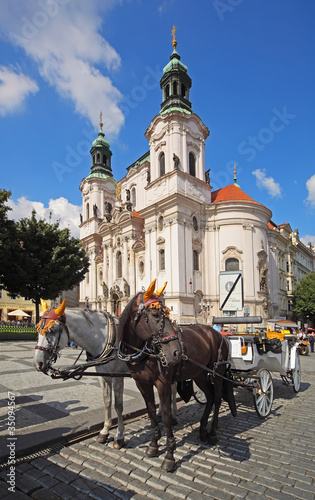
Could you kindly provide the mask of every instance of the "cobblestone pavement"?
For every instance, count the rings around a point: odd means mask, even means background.
[[[9,470],[7,466],[0,471],[0,497],[7,499],[88,499],[171,499],[186,498],[190,500],[215,499],[219,500],[245,498],[251,500],[262,498],[279,500],[284,499],[315,500],[315,440],[314,436],[315,422],[315,353],[307,357],[301,357],[302,367],[302,378],[301,391],[296,395],[291,387],[284,386],[281,380],[274,377],[274,403],[270,417],[265,420],[259,419],[254,409],[251,393],[241,389],[235,391],[238,413],[235,419],[229,414],[226,404],[222,404],[220,415],[220,442],[215,446],[200,444],[198,432],[202,406],[192,400],[187,404],[179,404],[178,423],[174,428],[177,444],[175,455],[177,466],[173,473],[166,473],[160,468],[165,452],[165,435],[161,438],[160,455],[156,458],[146,458],[145,452],[150,436],[149,420],[144,416],[129,420],[126,425],[126,447],[118,451],[114,449],[111,442],[107,445],[101,445],[92,437],[57,449],[53,447],[43,452],[41,456],[31,456],[15,464],[15,493],[8,492]]]

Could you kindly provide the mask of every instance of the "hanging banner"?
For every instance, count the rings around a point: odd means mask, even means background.
[[[224,272],[220,272],[219,280],[220,300],[220,310],[227,311],[237,311],[243,309],[243,275],[242,271],[228,271]]]

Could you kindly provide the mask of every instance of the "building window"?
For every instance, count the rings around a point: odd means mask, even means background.
[[[196,231],[198,231],[199,227],[197,218],[194,216],[193,219],[193,229]]]
[[[141,260],[139,263],[139,273],[142,275],[144,272],[144,262]]]
[[[226,260],[225,265],[225,271],[238,271],[239,269],[239,260],[235,258],[230,258]]]
[[[100,155],[101,154],[97,153],[97,163],[101,162],[100,161]]]
[[[175,82],[173,82],[173,95],[177,95],[178,93],[178,84],[175,80]]]
[[[189,155],[189,174],[195,177],[196,176],[195,163],[195,158],[193,154],[193,153],[190,152]]]
[[[169,85],[167,85],[165,89],[165,98],[168,99],[169,97]]]
[[[90,219],[89,218],[89,203],[87,203],[86,206],[86,220]]]
[[[164,226],[164,221],[163,216],[160,216],[158,220],[158,227],[159,231],[162,231]]]
[[[195,271],[199,271],[199,252],[195,250],[193,250],[193,270]]]
[[[165,175],[165,155],[163,151],[160,155],[159,159],[159,163],[160,177],[161,177]]]
[[[133,205],[134,208],[136,205],[136,188],[133,188],[131,192],[131,201]]]
[[[161,249],[159,252],[159,267],[160,271],[165,270],[165,253],[164,249]]]
[[[106,165],[107,159],[106,155],[103,155],[103,164]]]
[[[182,84],[181,87],[181,97],[185,98],[186,96],[186,88],[184,84]]]
[[[116,259],[116,272],[117,278],[121,278],[122,276],[122,256],[121,252],[117,252]]]

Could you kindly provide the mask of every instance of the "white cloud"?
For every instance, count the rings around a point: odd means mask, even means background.
[[[308,196],[306,200],[305,199],[306,204],[307,204],[312,207],[315,207],[315,174],[309,178],[306,182],[306,187],[308,191]]]
[[[0,21],[0,27],[6,34],[13,45],[23,48],[28,56],[37,64],[40,75],[53,86],[62,97],[70,99],[73,103],[76,112],[87,118],[97,128],[100,110],[104,110],[104,131],[112,136],[117,135],[124,122],[124,118],[119,106],[122,96],[118,89],[114,87],[110,78],[110,73],[120,68],[120,56],[116,51],[99,33],[102,23],[100,12],[112,8],[117,1],[109,0],[98,2],[94,0],[64,0],[60,2],[56,0],[29,0],[25,3],[18,0],[2,0],[4,7]]]
[[[267,177],[265,169],[258,169],[252,172],[252,173],[256,178],[256,185],[261,189],[266,189],[268,193],[271,197],[281,198],[282,197],[282,193],[280,184],[275,181],[272,177]]]
[[[314,236],[310,235],[306,235],[300,238],[303,243],[304,243],[307,247],[310,242],[314,247],[315,243],[315,234]]]
[[[30,218],[33,209],[36,211],[37,219],[42,218],[40,219],[50,220],[53,222],[59,221],[61,229],[65,228],[69,228],[72,236],[78,238],[79,236],[79,228],[81,207],[70,203],[68,200],[63,197],[55,199],[50,199],[48,207],[45,207],[43,203],[29,200],[25,197],[21,197],[15,202],[11,199],[8,200],[8,204],[12,210],[8,211],[8,217],[17,221],[18,220],[25,217]]]
[[[4,116],[20,110],[23,106],[29,94],[35,94],[39,89],[35,81],[17,70],[4,66],[0,66],[0,115]]]

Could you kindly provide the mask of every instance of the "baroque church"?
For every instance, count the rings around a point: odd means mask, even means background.
[[[149,150],[127,168],[126,176],[117,182],[113,175],[110,144],[105,138],[101,118],[99,132],[91,147],[91,171],[80,183],[83,201],[80,229],[80,238],[90,258],[90,269],[80,287],[80,306],[109,312],[117,316],[136,293],[147,288],[156,277],[158,288],[167,282],[164,299],[171,312],[172,319],[182,324],[196,322],[211,322],[213,316],[261,316],[265,320],[281,315],[288,316],[294,283],[293,266],[296,266],[290,227],[278,228],[271,220],[272,213],[268,208],[257,202],[241,190],[234,171],[234,183],[216,191],[212,190],[205,158],[205,143],[210,131],[198,115],[193,112],[190,96],[191,78],[177,51],[177,42],[173,28],[172,55],[161,76],[162,103],[161,108],[145,132]],[[307,273],[314,267],[314,251],[306,247],[302,250],[309,256]],[[287,273],[292,279],[288,289]]]

